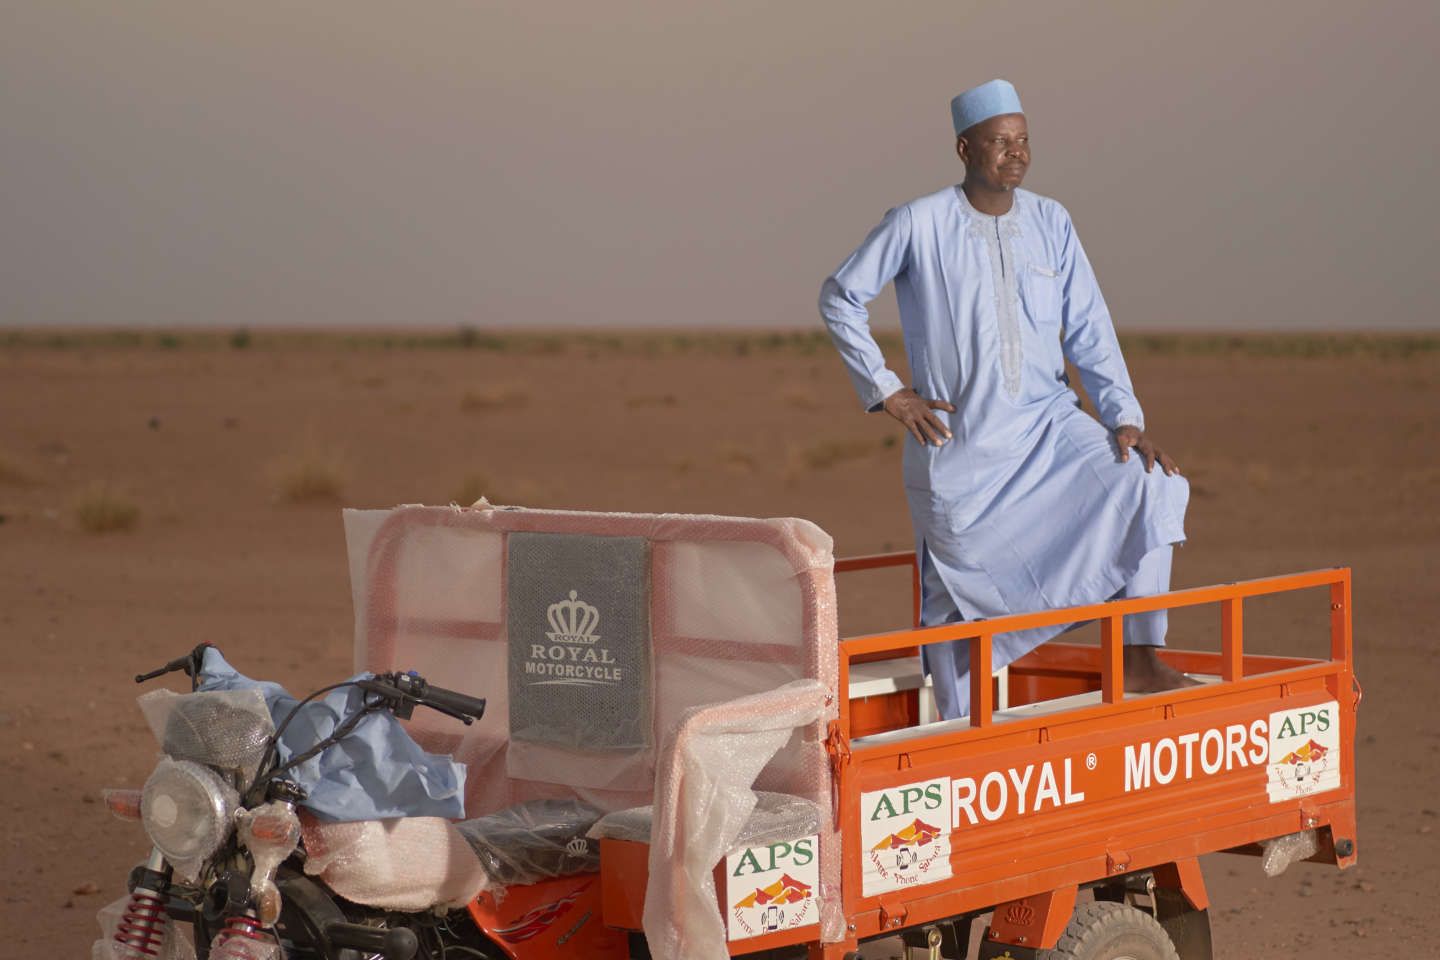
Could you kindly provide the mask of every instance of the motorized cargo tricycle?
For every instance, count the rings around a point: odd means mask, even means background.
[[[482,502],[475,507],[345,512],[356,616],[357,699],[316,728],[314,747],[279,747],[274,725],[248,735],[261,752],[244,777],[202,755],[140,796],[112,793],[111,806],[142,818],[157,848],[132,877],[132,897],[113,906],[96,958],[183,955],[175,920],[193,927],[200,957],[660,958],[758,957],[967,956],[974,919],[989,915],[977,948],[980,958],[1210,957],[1208,899],[1197,857],[1216,851],[1264,854],[1272,871],[1299,857],[1347,868],[1356,858],[1353,754],[1358,687],[1353,677],[1349,570],[1335,569],[997,619],[839,639],[835,576],[884,567],[909,567],[917,622],[919,580],[913,553],[833,561],[830,537],[808,521],[503,509]],[[453,788],[464,815],[341,815],[283,773],[323,762],[408,776],[442,754],[465,766]],[[1165,659],[1202,683],[1155,695],[1124,692],[1122,618],[1145,611],[1205,605],[1218,611],[1219,652],[1166,651]],[[1317,591],[1329,610],[1328,658],[1247,655],[1243,641],[1245,600],[1293,591]],[[936,720],[916,648],[953,639],[970,639],[971,715]],[[1051,642],[993,675],[989,639],[999,632],[1098,620],[1099,645]],[[354,763],[349,712],[403,715],[415,756],[388,748]],[[425,791],[443,796],[445,776],[425,775]]]

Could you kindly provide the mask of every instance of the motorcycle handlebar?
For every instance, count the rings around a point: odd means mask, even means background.
[[[487,700],[432,685],[415,671],[404,673],[393,673],[377,675],[374,680],[360,683],[368,689],[375,690],[377,686],[385,688],[385,694],[390,695],[387,691],[394,691],[394,696],[402,701],[424,705],[455,716],[468,724],[484,715]]]
[[[427,684],[421,699],[427,703],[446,708],[478,720],[483,717],[486,707],[486,699],[473,697],[454,691]]]
[[[205,641],[186,654],[170,661],[161,667],[135,676],[135,682],[139,684],[166,674],[182,670],[194,680],[200,670],[205,650],[213,645]]]
[[[378,952],[387,960],[410,960],[418,950],[418,939],[412,931],[404,927],[386,929],[339,921],[331,921],[324,926],[324,937],[331,947],[360,949],[369,952]]]

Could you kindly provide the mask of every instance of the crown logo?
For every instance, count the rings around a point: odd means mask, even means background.
[[[569,599],[552,604],[548,607],[547,617],[551,630],[545,635],[553,642],[593,644],[601,638],[592,632],[598,624],[601,615],[596,607],[577,599],[577,591],[570,590]]]

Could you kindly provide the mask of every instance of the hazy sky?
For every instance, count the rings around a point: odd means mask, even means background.
[[[999,3],[925,2],[485,2],[0,0],[0,326],[65,324],[162,325],[815,325],[819,284],[890,206],[960,179],[948,113],[950,95],[996,75],[1014,81],[1025,103],[1036,155],[1027,185],[1069,207],[1120,327],[1440,327],[1433,235],[1440,218],[1436,97],[1440,90],[1440,5],[1431,0],[1380,2]],[[885,294],[876,316],[893,320],[893,295]]]

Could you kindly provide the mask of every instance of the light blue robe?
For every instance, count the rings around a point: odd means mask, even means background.
[[[1065,208],[1051,199],[1017,189],[1011,211],[997,218],[976,211],[956,186],[895,207],[823,285],[819,308],[865,408],[874,411],[904,383],[888,366],[869,329],[867,304],[893,280],[914,388],[922,397],[952,402],[958,412],[934,411],[955,437],[938,448],[906,439],[902,469],[919,555],[927,566],[924,605],[926,623],[997,616],[1103,601],[1119,594],[1150,552],[1184,540],[1183,520],[1190,490],[1183,477],[1145,471],[1138,452],[1121,464],[1110,431],[1121,425],[1145,426],[1100,289]],[[968,670],[964,643],[925,648],[942,716],[968,713]],[[993,646],[996,669],[1062,631],[1059,627],[1000,635]],[[1100,423],[1083,412],[1065,374],[1065,360],[1072,361],[1100,415]],[[950,596],[938,596],[937,579]]]

